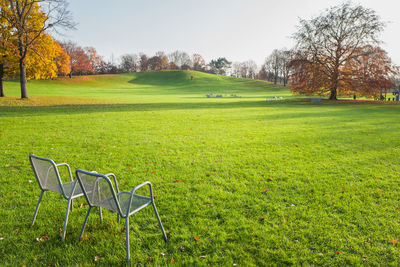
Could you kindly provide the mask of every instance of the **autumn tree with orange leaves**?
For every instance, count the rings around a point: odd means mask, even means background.
[[[18,60],[21,90],[21,98],[28,98],[27,87],[27,63],[30,54],[32,57],[35,53],[39,54],[39,51],[43,48],[45,39],[50,40],[46,34],[58,28],[73,28],[74,24],[71,18],[70,13],[67,8],[68,5],[66,0],[2,0],[0,4],[1,32],[8,38],[1,38],[1,44],[3,48],[11,50],[13,54]],[[57,49],[57,44],[53,48]]]
[[[379,44],[378,36],[383,30],[385,25],[373,10],[357,5],[353,6],[350,2],[338,6],[332,7],[319,16],[309,20],[301,20],[298,32],[294,34],[294,38],[297,42],[296,49],[296,55],[290,64],[291,68],[290,82],[292,91],[296,93],[310,95],[316,94],[323,95],[329,95],[329,99],[336,100],[338,95],[359,94],[357,95],[375,96],[377,91],[390,86],[390,76],[394,69],[386,53],[376,46]]]

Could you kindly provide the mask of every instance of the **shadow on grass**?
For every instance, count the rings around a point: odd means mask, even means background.
[[[355,116],[367,113],[371,114],[386,109],[385,113],[393,109],[393,115],[398,114],[398,109],[400,105],[392,106],[377,104],[360,105],[354,104],[349,104],[345,106],[343,103],[336,103],[312,104],[306,99],[289,99],[291,100],[269,101],[246,101],[210,102],[210,101],[187,103],[189,102],[175,102],[124,104],[93,104],[71,105],[37,106],[0,106],[0,117],[10,117],[61,114],[76,114],[95,113],[118,112],[152,111],[171,110],[187,110],[210,109],[233,109],[262,108],[285,109],[285,111],[268,119],[289,119],[300,117],[329,117],[337,115],[344,115]],[[296,109],[300,107],[306,107],[310,112],[302,112],[296,111],[288,113],[288,109]],[[338,107],[345,107],[345,109],[329,110],[324,110],[325,108]]]

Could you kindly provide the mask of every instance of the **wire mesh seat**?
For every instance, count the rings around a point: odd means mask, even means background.
[[[28,156],[31,164],[39,186],[41,190],[39,198],[31,224],[32,227],[35,222],[36,218],[44,192],[48,191],[52,191],[60,194],[68,201],[62,234],[60,239],[64,240],[68,221],[69,213],[73,206],[73,199],[78,197],[83,196],[83,192],[78,184],[77,180],[73,180],[71,170],[68,164],[64,163],[56,164],[53,160],[46,158],[36,156],[32,154]],[[62,183],[58,169],[59,166],[64,166],[67,168],[70,180],[70,182]]]
[[[89,206],[81,231],[79,238],[80,241],[92,207],[99,207],[99,209],[104,208],[117,213],[118,220],[119,222],[119,217],[126,218],[126,241],[127,263],[128,265],[130,260],[129,237],[129,216],[130,216],[151,204],[152,205],[165,241],[167,241],[167,237],[154,202],[152,187],[151,183],[147,181],[137,186],[131,191],[119,191],[116,176],[112,173],[104,175],[92,172],[89,172],[78,169],[76,171],[76,176],[82,189]],[[136,194],[136,190],[147,185],[149,188],[149,196],[144,196]],[[115,192],[111,181],[108,177],[113,177],[114,183],[117,191]]]

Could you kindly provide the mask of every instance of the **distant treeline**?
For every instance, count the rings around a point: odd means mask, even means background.
[[[287,63],[281,64],[289,59],[289,52],[276,50],[266,59],[264,64],[260,67],[252,60],[241,62],[232,62],[224,57],[214,59],[207,63],[201,55],[196,53],[191,55],[183,51],[175,51],[171,53],[167,53],[160,51],[151,56],[141,53],[124,54],[118,59],[105,60],[99,55],[94,47],[82,47],[71,41],[60,43],[62,47],[70,57],[71,65],[71,71],[70,75],[112,74],[122,73],[152,71],[169,70],[194,70],[208,73],[246,78],[266,80],[277,83],[287,84],[288,68]]]

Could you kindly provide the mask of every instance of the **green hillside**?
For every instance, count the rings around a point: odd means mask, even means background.
[[[183,98],[188,102],[188,98],[192,98],[190,101],[200,97],[204,98],[206,94],[223,94],[227,96],[234,94],[244,97],[289,96],[290,94],[288,90],[279,86],[275,86],[268,82],[222,76],[193,71],[163,71],[159,72],[147,72],[112,75],[98,75],[67,78],[60,78],[57,80],[33,80],[28,82],[28,93],[32,96],[62,96],[104,98],[127,101],[156,101],[160,99],[164,101],[176,101]],[[5,91],[7,96],[19,96],[19,86],[18,82],[5,82]]]

